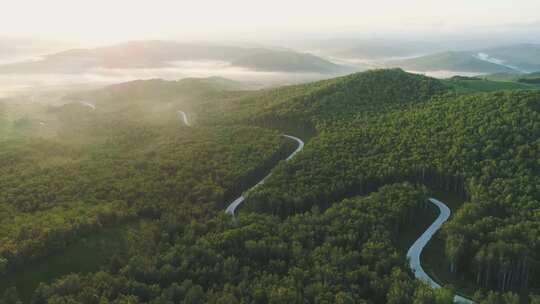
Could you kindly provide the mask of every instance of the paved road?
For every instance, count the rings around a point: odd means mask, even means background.
[[[425,247],[434,234],[439,230],[443,223],[447,221],[451,213],[450,209],[442,202],[434,198],[429,198],[429,201],[439,208],[440,213],[436,220],[431,225],[415,242],[410,248],[407,253],[407,257],[409,261],[410,266],[413,271],[416,278],[426,283],[436,289],[442,287],[437,283],[422,269],[420,258],[422,252]],[[471,304],[475,302],[458,295],[455,295],[454,300],[455,303],[460,303]]]
[[[178,112],[182,118],[183,121],[186,126],[190,126],[190,124],[188,120],[188,118],[185,112],[183,111],[178,111]]]
[[[225,211],[226,213],[234,216],[235,211],[240,204],[244,202],[245,198],[243,194],[236,199],[227,207]],[[282,135],[285,137],[295,141],[298,143],[297,149],[289,155],[286,159],[287,161],[290,160],[298,153],[304,148],[304,142],[299,138],[289,135]],[[183,121],[186,126],[190,126],[187,115],[184,111],[178,111]],[[265,182],[265,180],[271,176],[271,173],[266,176],[254,186],[250,189],[253,189],[259,186]]]
[[[286,160],[290,160],[298,153],[302,150],[303,150],[304,146],[304,142],[300,139],[296,137],[288,135],[283,135],[283,136],[293,140],[297,142],[298,144],[298,146],[296,150],[291,154],[289,156]]]
[[[84,101],[80,101],[80,104],[84,106],[89,107],[94,110],[96,109],[96,106],[93,104],[89,102]]]
[[[245,197],[242,193],[242,195],[236,199],[227,207],[225,211],[226,213],[234,216],[235,212],[235,211],[239,205],[243,203],[245,199]],[[282,135],[297,142],[298,146],[296,150],[289,155],[286,160],[290,160],[298,153],[302,150],[304,146],[304,142],[300,139],[296,137],[289,135]],[[271,173],[266,176],[254,186],[250,189],[253,189],[259,186],[265,182],[267,178],[271,177]]]

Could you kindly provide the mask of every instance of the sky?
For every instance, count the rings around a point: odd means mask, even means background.
[[[0,14],[0,36],[26,37],[96,43],[136,39],[173,39],[177,40],[250,39],[260,37],[309,32],[330,33],[345,31],[375,32],[380,31],[416,31],[430,33],[461,31],[473,28],[526,24],[540,21],[540,0],[341,0],[326,1],[314,0],[275,0],[271,1],[245,0],[154,0],[150,1],[130,0],[21,0],[13,1],[5,0],[10,4],[4,4]]]

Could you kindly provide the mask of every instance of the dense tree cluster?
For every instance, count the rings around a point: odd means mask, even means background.
[[[64,247],[84,234],[126,221],[142,217],[158,217],[164,211],[174,208],[186,208],[186,218],[198,213],[209,215],[251,184],[255,176],[260,176],[290,151],[292,143],[282,137],[276,132],[253,127],[203,128],[190,129],[181,127],[178,120],[174,125],[159,126],[143,124],[137,126],[108,129],[101,127],[75,137],[66,136],[54,139],[23,138],[3,141],[0,156],[0,256],[12,264],[37,257]],[[202,211],[192,210],[195,205]],[[97,136],[101,140],[93,140]]]
[[[200,115],[201,122],[207,124],[226,123],[247,121],[253,123],[263,123],[267,126],[272,127],[284,121],[294,121],[315,124],[337,120],[353,116],[360,111],[364,112],[368,111],[380,113],[394,108],[405,107],[411,104],[425,101],[431,96],[447,92],[451,89],[441,82],[425,76],[409,74],[399,69],[393,70],[376,70],[305,84],[257,91],[239,94],[231,94],[226,98],[219,96],[219,101],[211,98],[194,104],[194,109]],[[221,107],[218,111],[213,107]]]
[[[179,82],[139,81],[67,97],[74,100],[92,99],[98,107],[94,111],[75,102],[48,110],[57,138],[3,139],[0,155],[0,272],[7,270],[18,257],[29,258],[63,247],[83,234],[133,219],[152,218],[150,223],[130,235],[129,251],[122,257],[113,257],[105,270],[91,274],[73,274],[37,288],[34,303],[356,303],[451,303],[452,289],[433,290],[414,280],[399,244],[408,229],[419,228],[418,216],[426,216],[426,186],[457,194],[467,201],[443,228],[444,252],[453,272],[461,273],[480,287],[502,292],[478,292],[474,299],[480,303],[538,302],[538,297],[519,297],[510,291],[527,291],[540,284],[540,179],[540,92],[526,91],[465,95],[472,91],[506,88],[493,83],[462,84],[477,80],[457,79],[445,82],[399,70],[378,70],[302,85],[245,92],[220,90],[216,80]],[[265,184],[251,191],[236,220],[221,214],[226,202],[255,183],[293,148],[292,143],[266,128],[284,129],[313,139],[293,161],[279,163]],[[177,115],[178,109],[188,110],[195,127],[182,128]],[[5,299],[16,302],[17,290],[7,289]]]
[[[404,180],[419,182],[469,198],[469,203],[459,210],[453,220],[444,228],[447,242],[446,252],[454,267],[453,271],[472,272],[483,286],[505,290],[526,287],[532,278],[537,285],[537,279],[540,244],[538,240],[540,225],[540,193],[538,189],[540,166],[540,114],[537,110],[540,94],[533,92],[517,92],[441,98],[406,110],[392,111],[383,115],[359,115],[355,118],[323,129],[299,158],[286,166],[279,166],[264,188],[253,190],[248,205],[254,210],[286,215],[308,210],[323,197],[327,201],[354,193],[368,193],[387,183]]]
[[[406,184],[397,184],[382,188],[368,197],[355,197],[335,204],[323,212],[318,209],[284,219],[268,215],[241,215],[235,220],[225,216],[217,217],[205,223],[197,222],[181,226],[163,219],[158,233],[138,244],[151,244],[150,250],[139,250],[141,254],[134,256],[115,272],[101,272],[87,276],[73,275],[65,277],[48,286],[40,286],[35,296],[34,303],[104,303],[134,303],[139,302],[162,303],[406,303],[451,303],[452,295],[448,290],[434,291],[411,279],[404,260],[397,251],[394,242],[399,236],[399,231],[408,227],[417,211],[425,202],[425,190]]]

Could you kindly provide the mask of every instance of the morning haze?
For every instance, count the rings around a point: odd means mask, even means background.
[[[539,304],[540,296],[540,2],[534,0],[284,1],[247,1],[19,0],[4,4],[0,14],[0,304],[112,303],[273,304],[290,303],[387,304]]]

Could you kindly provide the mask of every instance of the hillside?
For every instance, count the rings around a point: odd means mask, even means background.
[[[263,119],[270,119],[277,113],[280,119],[289,118],[309,118],[314,124],[322,120],[331,121],[337,118],[349,117],[364,112],[381,112],[406,106],[412,103],[425,101],[434,95],[442,93],[447,89],[437,80],[420,75],[409,74],[400,69],[395,70],[376,70],[354,74],[328,81],[323,81],[315,84],[318,88],[312,92],[291,99],[286,102],[272,107],[258,114]]]
[[[187,78],[177,81],[167,81],[159,79],[141,80],[127,82],[92,90],[71,92],[61,92],[57,94],[55,105],[37,104],[25,97],[14,97],[0,101],[0,139],[6,138],[10,139],[22,137],[40,137],[49,139],[60,135],[65,136],[69,134],[75,135],[79,132],[83,132],[86,136],[80,139],[88,141],[90,136],[89,132],[95,130],[92,136],[101,137],[99,129],[111,127],[112,123],[126,127],[146,123],[154,125],[165,125],[178,122],[178,109],[190,110],[190,104],[196,100],[217,99],[236,94],[235,91],[253,88],[253,85],[217,77],[209,78]]]
[[[139,41],[90,49],[74,49],[44,56],[43,60],[0,65],[0,73],[80,73],[95,69],[125,69],[174,68],[178,62],[208,61],[228,63],[236,67],[265,71],[278,71],[287,72],[292,70],[296,72],[335,73],[347,69],[312,55],[288,51],[269,49],[250,48],[204,44],[191,44],[162,41]]]
[[[179,101],[184,98],[191,96],[192,98],[206,95],[217,94],[218,92],[229,91],[244,90],[251,87],[248,84],[219,77],[210,77],[208,78],[186,78],[176,81],[168,81],[160,79],[138,80],[107,86],[101,89],[70,94],[64,97],[65,100],[76,100],[87,99],[104,101],[109,99],[115,103],[123,101],[146,99],[153,99],[162,102],[166,102]]]
[[[412,103],[425,101],[431,96],[443,93],[450,89],[438,80],[420,75],[409,74],[399,69],[392,70],[374,70],[307,84],[260,90],[217,100],[213,99],[204,100],[194,106],[201,123],[210,124],[248,121],[254,123],[271,125],[275,123],[292,122],[299,124],[314,126],[320,123],[330,123],[335,118],[354,115],[364,112],[381,112],[407,106]]]

